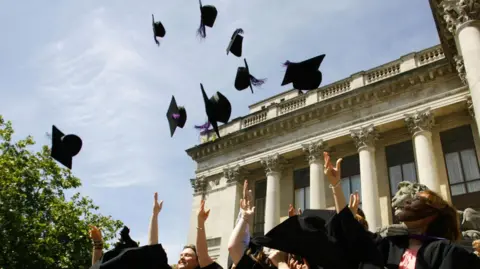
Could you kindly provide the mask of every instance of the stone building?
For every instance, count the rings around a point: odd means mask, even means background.
[[[290,90],[251,105],[249,114],[220,127],[221,138],[203,137],[202,143],[187,150],[188,155],[197,163],[196,178],[191,180],[194,193],[188,241],[195,242],[196,230],[196,213],[202,196],[207,196],[207,206],[212,209],[206,228],[210,253],[222,265],[227,265],[227,245],[239,208],[243,179],[247,177],[253,190],[256,212],[249,229],[253,235],[263,234],[286,218],[289,204],[299,208],[334,208],[334,202],[323,172],[322,151],[329,151],[334,159],[342,157],[342,187],[346,195],[356,190],[361,193],[362,207],[372,230],[394,222],[390,202],[399,181],[419,182],[438,192],[460,209],[470,207],[480,209],[480,174],[479,163],[480,149],[479,123],[480,96],[480,1],[468,0],[452,1],[430,0],[441,44],[418,52],[413,52],[381,66],[354,74],[342,80],[306,93]]]

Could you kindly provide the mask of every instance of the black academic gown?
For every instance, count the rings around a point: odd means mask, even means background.
[[[385,269],[398,269],[399,264],[404,252],[408,248],[409,240],[409,236],[401,236],[387,237],[383,238],[378,235],[365,230],[354,218],[349,208],[345,207],[342,211],[333,217],[327,225],[328,233],[336,238],[340,241],[343,248],[349,255],[351,260],[358,264],[358,269]],[[460,246],[453,243],[448,240],[431,240],[423,243],[417,254],[416,266],[415,269],[469,269],[480,268],[480,258]]]

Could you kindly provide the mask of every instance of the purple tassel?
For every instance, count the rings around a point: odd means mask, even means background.
[[[194,126],[195,128],[201,130],[205,130],[209,129],[211,125],[210,122],[206,122],[205,124],[199,126],[197,125]]]
[[[172,118],[175,119],[179,119],[180,118],[180,114],[174,113],[173,115],[172,113]]]
[[[293,62],[291,62],[287,60],[284,64],[283,62],[283,66],[285,67],[287,67]]]
[[[268,79],[264,78],[266,79],[258,79],[252,76],[250,76],[250,81],[253,86],[259,86],[263,85],[266,81]]]

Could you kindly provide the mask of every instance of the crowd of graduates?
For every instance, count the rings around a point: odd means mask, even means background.
[[[369,231],[365,215],[359,207],[360,201],[358,192],[351,194],[348,204],[340,185],[341,158],[337,162],[335,167],[331,162],[328,153],[324,153],[325,163],[324,171],[335,201],[335,210],[296,210],[290,205],[287,219],[262,236],[250,237],[249,224],[255,213],[247,179],[245,180],[238,218],[228,243],[229,260],[227,269],[315,269],[355,269],[359,268],[382,269],[467,269],[480,268],[480,240],[474,241],[473,252],[456,243],[461,237],[459,220],[457,210],[437,193],[429,190],[419,192],[395,213],[397,219],[408,227],[408,234],[384,237]],[[139,247],[128,235],[128,227],[122,230],[120,240],[111,251],[103,253],[103,243],[100,230],[92,226],[91,237],[93,241],[92,268],[121,268],[170,269],[167,256],[162,246],[158,241],[158,216],[161,211],[163,202],[155,194],[153,210],[149,230],[149,241],[147,245]],[[208,255],[208,251],[205,227],[210,211],[205,208],[205,201],[201,201],[197,221],[197,235],[195,245],[188,245],[183,248],[177,263],[177,269],[224,269]]]

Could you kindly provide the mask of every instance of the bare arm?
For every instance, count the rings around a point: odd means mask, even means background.
[[[154,200],[153,213],[151,217],[149,228],[148,243],[148,245],[153,245],[158,244],[158,216],[161,210],[163,205],[163,201],[158,202],[158,195],[156,192],[154,195]]]
[[[346,204],[346,200],[342,190],[341,183],[341,169],[340,165],[342,160],[341,158],[337,160],[336,167],[334,168],[330,160],[330,155],[326,152],[324,152],[324,164],[325,162],[324,172],[327,178],[330,183],[330,187],[333,193],[335,205],[337,213],[341,212],[345,208]]]
[[[93,248],[94,246],[92,253],[92,265],[99,261],[103,255],[102,251],[103,247],[103,239],[101,231],[96,227],[91,225],[90,227],[89,236],[93,241]]]
[[[100,248],[99,246],[98,249],[96,245],[95,245],[93,250],[92,257],[92,265],[93,265],[100,260],[103,254],[102,250],[103,246],[103,243]]]
[[[228,246],[228,250],[234,264],[238,264],[243,255],[244,251],[244,244],[243,240],[247,234],[247,230],[249,221],[249,216],[240,211],[237,221],[237,223],[230,237]]]
[[[196,240],[197,255],[200,268],[203,268],[213,263],[213,259],[209,256],[205,228],[205,222],[209,215],[210,210],[205,211],[205,201],[202,201],[198,215],[197,237]]]

